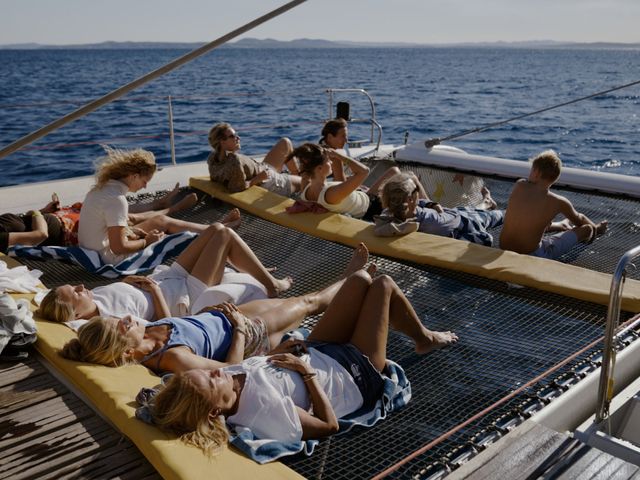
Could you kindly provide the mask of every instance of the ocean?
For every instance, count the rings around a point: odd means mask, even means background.
[[[172,96],[177,162],[203,161],[208,155],[207,131],[218,121],[231,122],[241,136],[244,154],[265,152],[279,137],[288,136],[295,143],[317,140],[323,121],[330,116],[326,88],[363,88],[373,97],[384,143],[402,143],[407,134],[410,142],[449,135],[530,112],[640,79],[640,50],[470,48],[219,49],[151,83],[1,160],[0,186],[91,174],[104,145],[125,148],[143,147],[154,152],[160,164],[170,163],[167,97]],[[79,50],[0,50],[0,145],[5,145],[187,52],[175,49]],[[449,143],[468,152],[524,160],[549,147],[558,151],[567,166],[640,176],[640,85],[612,93],[461,138]],[[336,100],[350,101],[352,118],[369,119],[369,101],[361,95],[336,95]],[[368,138],[371,129],[364,124],[350,126],[350,138]]]

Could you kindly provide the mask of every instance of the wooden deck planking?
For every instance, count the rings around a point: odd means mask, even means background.
[[[129,440],[125,438],[57,380],[38,360],[31,358],[23,362],[14,364],[0,363],[0,453],[0,479],[22,480],[35,479],[89,478],[154,479],[161,478],[152,466]]]

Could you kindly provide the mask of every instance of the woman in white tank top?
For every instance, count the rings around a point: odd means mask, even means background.
[[[356,160],[341,154],[333,149],[310,143],[306,143],[295,149],[289,157],[298,159],[302,176],[307,182],[301,194],[302,200],[317,202],[331,212],[348,214],[354,217],[372,221],[373,217],[381,212],[382,208],[378,195],[380,187],[388,178],[400,172],[397,167],[390,168],[365,192],[362,185],[369,173],[369,168]],[[339,162],[350,168],[352,175],[346,177],[344,181],[328,181],[327,179],[333,172],[332,166]]]

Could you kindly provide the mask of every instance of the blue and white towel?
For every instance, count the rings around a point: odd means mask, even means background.
[[[387,360],[387,365],[383,373],[384,383],[383,395],[372,410],[362,408],[355,412],[339,419],[339,434],[347,432],[356,426],[370,427],[387,416],[390,412],[400,409],[407,405],[411,398],[411,388],[410,383],[402,367],[392,361]],[[243,427],[231,432],[230,443],[249,457],[261,464],[277,460],[282,457],[302,452],[309,457],[312,453],[319,440],[311,440],[291,442],[283,442],[274,440],[257,438],[251,430]],[[141,405],[136,411],[136,418],[153,425],[153,418],[149,406],[158,389],[143,388],[136,397],[136,401]],[[167,382],[171,375],[169,374],[162,378],[162,384]]]
[[[198,236],[194,232],[182,232],[166,236],[161,240],[150,245],[117,264],[104,264],[97,251],[75,246],[70,247],[52,246],[24,246],[18,245],[11,248],[9,252],[11,256],[41,259],[47,260],[52,259],[69,261],[77,264],[89,271],[110,278],[116,278],[123,275],[133,275],[150,270],[161,264],[165,259],[179,254]]]
[[[383,376],[385,382],[383,394],[371,411],[362,408],[355,412],[339,419],[339,434],[346,433],[356,426],[370,427],[387,416],[391,412],[405,407],[411,398],[411,388],[410,383],[402,367],[392,361],[388,360]],[[251,430],[243,427],[235,429],[235,435],[231,436],[230,443],[252,459],[261,464],[277,460],[282,457],[302,452],[309,457],[312,453],[319,440],[305,440],[294,442],[284,442],[266,439],[259,439],[254,436]]]

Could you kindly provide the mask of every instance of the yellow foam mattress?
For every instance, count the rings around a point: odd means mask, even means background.
[[[113,368],[70,361],[59,356],[57,352],[64,344],[75,336],[74,332],[64,325],[45,321],[35,316],[38,331],[37,350],[85,396],[103,416],[107,418],[125,435],[130,438],[161,475],[166,479],[217,479],[221,480],[272,479],[299,479],[303,478],[287,467],[277,462],[265,465],[259,465],[231,448],[226,450],[219,456],[209,459],[199,449],[183,444],[172,435],[135,419],[135,397],[141,387],[153,387],[159,384],[159,378],[141,365]],[[14,259],[0,255],[10,268],[19,265]],[[25,298],[32,300],[34,294],[13,294],[14,298]],[[32,301],[32,309],[36,308]]]
[[[554,261],[483,246],[463,241],[416,232],[405,236],[388,238],[375,236],[372,223],[333,213],[318,214],[310,213],[289,214],[284,210],[295,202],[290,199],[270,192],[260,187],[252,187],[244,192],[230,193],[223,187],[210,181],[208,177],[191,177],[190,186],[275,223],[328,240],[352,246],[364,241],[371,252],[417,263],[430,265],[530,287],[604,305],[608,304],[611,279],[610,275]],[[622,308],[627,311],[640,312],[640,281],[627,280],[623,291]]]

